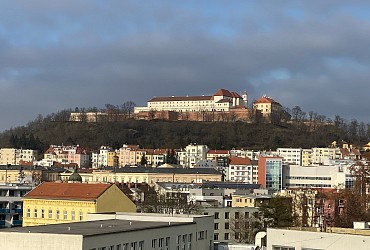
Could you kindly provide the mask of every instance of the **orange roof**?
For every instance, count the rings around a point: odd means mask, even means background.
[[[25,195],[25,198],[38,199],[51,199],[74,200],[94,200],[98,198],[102,194],[110,187],[114,184],[97,184],[75,183],[62,183],[48,182],[44,182]]]
[[[236,157],[230,157],[230,165],[251,165],[251,160],[247,157],[248,158]]]
[[[230,91],[224,89],[220,89],[213,95],[216,96],[222,96],[233,97],[231,93],[230,92]]]
[[[254,102],[255,103],[274,103],[279,104],[279,103],[273,100],[273,99],[266,96],[262,96],[262,97]]]

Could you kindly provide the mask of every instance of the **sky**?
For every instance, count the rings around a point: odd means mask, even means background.
[[[0,131],[26,124],[40,114],[45,115],[65,109],[79,107],[93,107],[104,108],[105,104],[119,105],[127,101],[134,101],[137,106],[146,106],[146,101],[155,96],[213,95],[220,87],[240,93],[246,89],[250,102],[266,94],[289,109],[299,105],[306,112],[313,111],[331,118],[338,114],[349,121],[355,119],[366,123],[370,122],[369,114],[370,72],[370,1],[314,0],[307,1],[291,0],[206,1],[158,0],[133,1],[117,0],[66,0],[62,1],[38,0],[2,0],[0,15]]]

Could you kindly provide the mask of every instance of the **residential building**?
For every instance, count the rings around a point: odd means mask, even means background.
[[[32,226],[50,224],[85,221],[87,213],[112,212],[135,212],[136,208],[135,204],[114,184],[98,184],[76,183],[60,183],[44,182],[26,195],[23,199],[23,226]]]
[[[208,150],[207,155],[207,160],[214,160],[220,157],[229,157],[230,155],[230,151],[228,150]]]
[[[71,164],[76,164],[80,167],[90,167],[90,154],[87,150],[82,147],[78,145],[64,146],[54,145],[50,145],[48,149],[44,152],[44,158],[38,162],[38,165],[43,166],[50,167],[54,165],[55,163],[59,163],[64,165]]]
[[[312,148],[312,164],[320,164],[322,165],[332,159],[339,159],[340,157],[336,155],[338,154],[339,156],[339,148]]]
[[[195,166],[197,162],[206,160],[207,158],[207,153],[209,150],[208,146],[206,145],[189,144],[185,149],[184,151],[180,151],[178,152],[179,160],[180,165],[182,165],[186,167],[193,167]]]
[[[108,166],[109,160],[111,158],[110,162],[113,167],[113,159],[115,151],[110,147],[106,146],[101,146],[98,152],[93,152],[92,155],[92,167],[95,168],[99,168]]]
[[[263,204],[268,204],[269,200],[271,199],[271,195],[265,194],[240,194],[234,193],[232,196],[232,207],[259,207]]]
[[[123,166],[130,165],[128,166],[136,165],[136,150],[140,149],[139,148],[139,145],[131,145],[123,144],[123,145],[119,150],[119,166]]]
[[[0,228],[7,227],[11,227],[22,226],[23,205],[22,201],[22,197],[34,187],[28,185],[24,185],[8,184],[6,185],[0,185]]]
[[[14,165],[18,165],[22,162],[33,162],[37,160],[38,155],[37,150],[25,149],[5,148],[0,148],[0,165],[5,165],[9,164]]]
[[[240,182],[245,183],[254,184],[258,183],[258,165],[257,161],[252,161],[248,158],[236,157],[230,157],[230,162],[228,168],[226,168],[226,180],[229,181]]]
[[[283,163],[291,164],[296,165],[302,165],[302,149],[300,148],[277,148],[277,155],[281,157],[283,157]]]

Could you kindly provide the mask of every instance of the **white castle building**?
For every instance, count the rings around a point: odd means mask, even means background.
[[[160,97],[154,97],[148,101],[147,107],[135,107],[134,113],[145,112],[152,110],[159,111],[167,111],[186,112],[209,111],[230,111],[230,109],[241,107],[245,108],[247,105],[248,99],[246,91],[243,92],[242,96],[235,92],[231,92],[225,89],[219,89],[214,95],[210,96],[182,96]]]

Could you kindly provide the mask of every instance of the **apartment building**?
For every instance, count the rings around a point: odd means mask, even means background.
[[[23,204],[22,197],[34,187],[29,185],[28,185],[9,184],[5,185],[0,185],[0,228],[15,227],[22,226]]]
[[[300,148],[277,148],[277,155],[281,157],[283,157],[283,163],[297,165],[302,165],[302,149]]]
[[[258,162],[256,161],[252,161],[248,158],[236,157],[230,157],[230,161],[229,165],[226,169],[226,180],[228,181],[232,181],[245,183],[254,184],[258,183]]]
[[[184,150],[185,151],[178,151],[177,153],[179,160],[179,164],[186,167],[193,167],[195,166],[197,162],[207,160],[207,153],[209,150],[208,146],[206,145],[189,144]]]
[[[0,151],[0,165],[5,165],[9,164],[14,165],[18,165],[23,162],[33,162],[37,160],[38,155],[37,150],[25,149],[5,148],[1,148]]]

